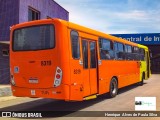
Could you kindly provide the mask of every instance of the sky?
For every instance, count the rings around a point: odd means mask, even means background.
[[[160,0],[54,0],[58,3],[63,7],[69,12],[69,21],[75,23],[103,32],[111,34],[115,34],[136,33],[159,33],[160,31]]]

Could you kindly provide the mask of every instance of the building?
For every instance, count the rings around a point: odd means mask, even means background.
[[[160,49],[160,33],[146,33],[144,34],[113,34],[113,35],[127,40],[138,43],[144,45],[148,46],[149,50],[150,48],[151,58],[151,72],[154,73],[160,73],[160,51],[159,53]]]
[[[10,71],[9,64],[9,42],[10,26],[20,23],[28,21],[41,19],[52,18],[60,18],[65,20],[69,20],[69,12],[62,7],[53,0],[0,0],[0,84],[8,84],[9,82]]]

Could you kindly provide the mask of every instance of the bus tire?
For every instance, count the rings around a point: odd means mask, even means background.
[[[109,97],[112,98],[116,96],[118,92],[118,83],[116,78],[114,76],[111,80],[110,84],[109,93]]]
[[[142,74],[142,77],[140,82],[139,83],[140,86],[143,86],[144,82],[144,74]]]

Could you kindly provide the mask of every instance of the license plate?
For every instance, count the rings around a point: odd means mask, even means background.
[[[29,79],[29,83],[34,83],[32,84],[37,83],[38,83],[38,79]]]

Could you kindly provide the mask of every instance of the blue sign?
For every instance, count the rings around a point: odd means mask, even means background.
[[[111,34],[114,36],[122,38],[127,40],[130,41],[141,44],[146,45],[151,45],[160,44],[160,33],[150,33],[148,34]]]

